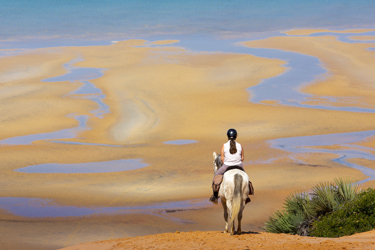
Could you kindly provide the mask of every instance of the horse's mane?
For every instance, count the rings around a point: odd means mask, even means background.
[[[215,162],[218,170],[220,167],[222,167],[223,163],[221,160],[221,156],[222,155],[218,154],[215,160]]]

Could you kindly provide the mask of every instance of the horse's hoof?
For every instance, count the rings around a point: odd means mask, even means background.
[[[237,231],[237,235],[238,233],[239,235],[243,232],[241,231]]]

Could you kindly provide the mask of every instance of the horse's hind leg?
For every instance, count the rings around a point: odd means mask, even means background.
[[[242,215],[242,211],[240,211],[238,215],[238,221],[237,234],[241,234],[242,232],[241,225]]]
[[[232,218],[233,214],[233,207],[232,209],[231,204],[227,204],[228,209],[229,213],[229,221],[232,221],[232,223],[227,223],[227,226],[229,230],[230,235],[234,235],[235,231],[235,218]]]
[[[231,230],[230,231],[230,235],[234,235],[235,231],[235,222],[233,219]]]
[[[223,198],[221,199],[224,211],[224,217],[226,224],[225,223],[225,228],[224,233],[227,233],[228,231],[228,211],[226,203],[227,202],[222,200],[224,200]]]

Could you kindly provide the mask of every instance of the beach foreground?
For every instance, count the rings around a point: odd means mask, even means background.
[[[217,231],[199,232],[201,231],[191,232],[177,232],[146,236],[93,242],[83,244],[61,249],[62,250],[104,250],[137,249],[218,249],[222,250],[231,249],[247,249],[284,250],[304,249],[309,250],[328,250],[356,249],[360,250],[369,249],[374,249],[375,245],[375,231],[368,232],[340,238],[318,238],[297,236],[281,234],[273,234],[262,232],[245,232],[241,235],[230,236]]]

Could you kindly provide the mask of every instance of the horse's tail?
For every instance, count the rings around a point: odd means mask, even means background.
[[[235,219],[238,215],[239,214],[242,203],[242,195],[243,197],[242,191],[242,187],[243,179],[242,175],[238,174],[235,174],[234,177],[234,190],[232,204],[232,213],[231,213],[229,225],[232,225]]]

